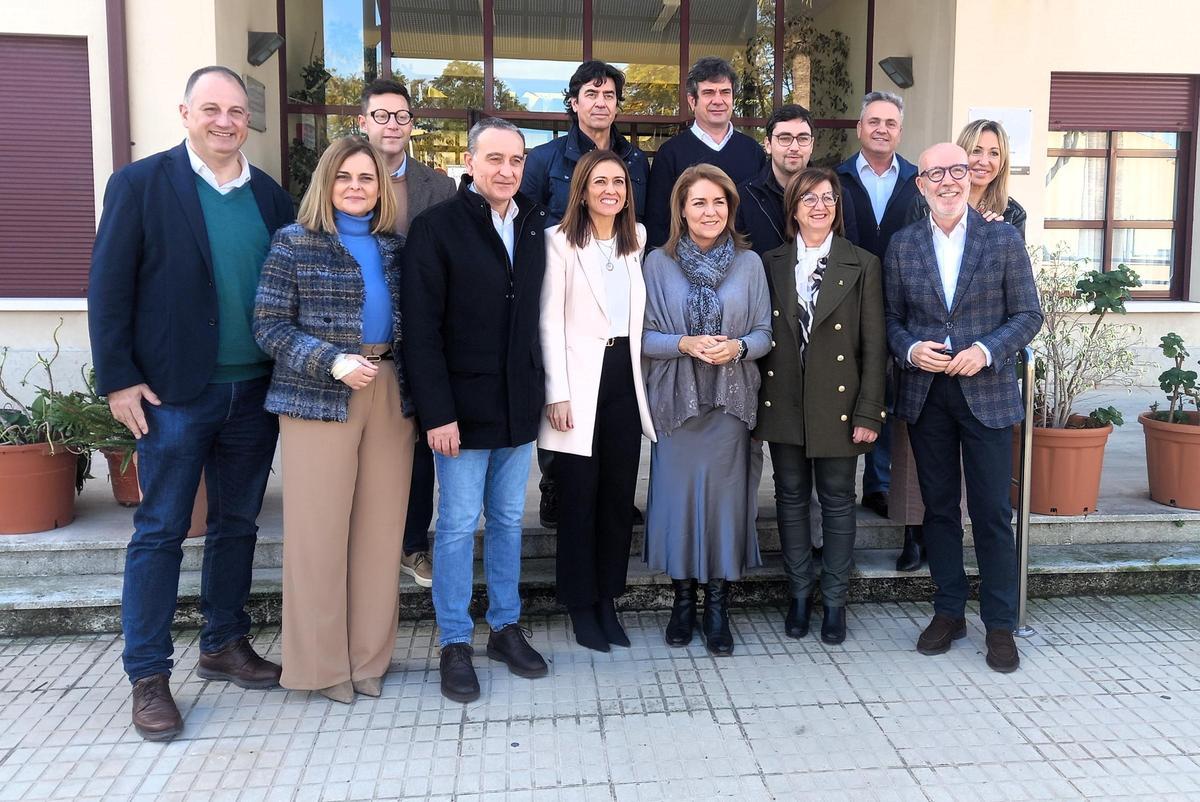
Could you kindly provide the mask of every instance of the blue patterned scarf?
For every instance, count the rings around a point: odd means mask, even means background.
[[[706,252],[702,252],[688,235],[684,235],[676,246],[677,260],[690,285],[686,301],[687,335],[716,335],[720,333],[722,322],[722,310],[720,301],[715,290],[724,279],[734,256],[734,239],[729,236]]]

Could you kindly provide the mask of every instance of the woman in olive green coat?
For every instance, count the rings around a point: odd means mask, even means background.
[[[763,256],[772,306],[773,348],[759,363],[762,380],[755,438],[768,441],[772,457],[779,530],[792,599],[785,619],[785,633],[794,638],[808,635],[813,580],[809,508],[814,483],[821,508],[824,539],[820,581],[824,612],[821,636],[825,643],[840,644],[846,635],[845,608],[855,535],[855,477],[858,455],[871,450],[884,420],[884,381],[887,350],[883,306],[881,266],[878,258],[844,239],[839,181],[831,170],[810,167],[791,180],[785,194],[789,242]]]

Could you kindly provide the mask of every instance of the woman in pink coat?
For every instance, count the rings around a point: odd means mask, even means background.
[[[618,155],[608,150],[592,150],[579,160],[573,175],[567,209],[560,224],[546,231],[547,258],[541,301],[541,340],[546,380],[546,417],[539,431],[538,448],[554,451],[560,514],[557,543],[557,597],[569,610],[577,643],[607,653],[611,645],[631,645],[615,612],[615,599],[624,593],[632,533],[633,502],[643,434],[654,438],[640,366],[645,290],[640,267],[646,232],[636,219],[628,169]]]

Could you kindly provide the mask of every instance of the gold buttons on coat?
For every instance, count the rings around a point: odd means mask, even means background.
[[[837,389],[839,393],[845,392],[845,388],[846,389],[844,385],[839,385]]]
[[[764,406],[769,408],[770,406],[771,408],[771,403],[769,400],[764,402]]]
[[[780,313],[779,310],[773,310],[773,316],[775,317],[779,317]]]
[[[842,324],[838,323],[837,322],[834,326],[834,330],[839,332],[842,328]]]
[[[844,355],[839,354],[836,358],[838,362],[840,362],[844,361]]]
[[[768,370],[767,372],[767,376],[769,377],[773,377],[775,375],[774,374],[773,370]]]
[[[881,419],[886,419],[886,411],[881,411]]]
[[[840,415],[840,420],[844,422],[848,420],[848,416],[845,414]]]
[[[843,280],[839,280],[838,283],[839,286],[843,286],[844,285],[844,281]]]

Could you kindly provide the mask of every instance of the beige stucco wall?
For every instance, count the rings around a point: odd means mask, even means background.
[[[956,4],[951,124],[942,134],[952,137],[967,121],[970,106],[1032,107],[1032,162],[1029,176],[1010,176],[1010,191],[1029,211],[1028,241],[1052,245],[1053,234],[1042,230],[1050,81],[1052,71],[1200,73],[1195,34],[1200,25],[1200,4],[1194,0],[1159,0],[1147,5],[1121,0],[962,0]],[[1155,358],[1159,336],[1171,330],[1179,332],[1200,352],[1200,304],[1140,302],[1131,305],[1130,321],[1142,327],[1146,358]],[[1191,299],[1200,300],[1200,221],[1194,220]]]

